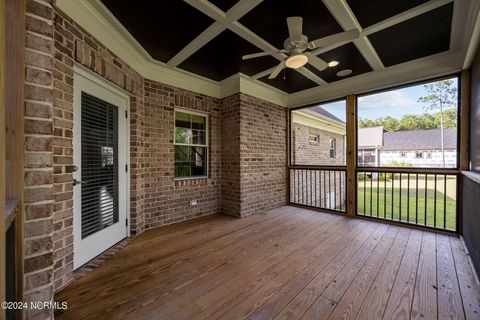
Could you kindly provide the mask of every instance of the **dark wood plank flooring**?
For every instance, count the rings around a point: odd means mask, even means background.
[[[57,319],[307,319],[480,319],[480,289],[460,239],[456,237],[335,215],[294,207],[285,206],[262,214],[240,219],[223,216],[211,216],[145,232],[104,264],[73,283],[56,295],[56,301],[66,301],[69,309],[55,315]]]

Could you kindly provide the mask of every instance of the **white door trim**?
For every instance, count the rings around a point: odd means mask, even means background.
[[[118,163],[119,176],[122,178],[119,181],[119,201],[123,201],[123,205],[125,205],[125,212],[126,223],[119,218],[118,224],[125,226],[125,237],[130,236],[130,225],[131,221],[130,216],[130,124],[128,118],[130,115],[130,96],[126,91],[114,84],[82,66],[75,63],[74,68],[74,102],[73,106],[74,118],[73,139],[74,147],[74,164],[81,163],[81,153],[75,150],[75,138],[81,130],[81,117],[79,117],[81,108],[81,92],[85,91],[105,101],[117,106],[119,113],[119,130],[118,134],[119,150],[124,156],[124,160]],[[74,269],[77,269],[90,260],[83,254],[80,251],[78,239],[81,237],[81,221],[75,211],[75,203],[81,201],[80,194],[74,190],[74,215],[73,224],[74,246]],[[80,180],[78,171],[72,175]],[[123,130],[120,125],[120,121],[124,121]],[[125,172],[125,165],[128,165],[128,172]],[[111,246],[116,243],[110,243]],[[73,188],[78,188],[78,185]]]

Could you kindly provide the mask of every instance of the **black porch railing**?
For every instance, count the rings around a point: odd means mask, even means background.
[[[447,231],[457,232],[459,224],[457,202],[457,187],[458,173],[453,170],[398,169],[370,168],[357,170],[357,215],[412,224]]]
[[[339,212],[346,213],[346,170],[343,168],[317,168],[300,167],[296,168],[290,168],[290,203]]]

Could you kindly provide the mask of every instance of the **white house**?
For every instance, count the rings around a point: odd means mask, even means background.
[[[358,131],[358,150],[359,148],[358,162],[360,166],[396,166],[404,164],[408,166],[421,167],[443,167],[443,161],[445,161],[445,167],[450,168],[456,167],[457,163],[457,132],[455,128],[444,128],[443,158],[442,156],[441,133],[440,129],[420,130],[388,132],[382,127],[375,127],[373,128],[360,128]]]

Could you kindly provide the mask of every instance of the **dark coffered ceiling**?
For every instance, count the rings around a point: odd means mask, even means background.
[[[358,40],[318,52],[318,57],[328,62],[336,59],[340,65],[321,71],[309,65],[297,70],[285,69],[273,80],[267,79],[268,73],[261,73],[279,64],[279,55],[247,60],[240,59],[243,55],[262,51],[261,45],[282,49],[288,34],[286,18],[290,16],[303,16],[303,33],[311,40],[341,32],[346,29],[345,14],[337,12],[337,0],[269,0],[258,1],[230,25],[223,26],[194,50],[189,50],[189,45],[201,35],[208,34],[208,29],[214,27],[215,17],[201,10],[191,1],[170,0],[158,1],[136,0],[100,0],[107,8],[154,59],[180,69],[217,81],[223,80],[239,72],[288,93],[293,93],[345,79],[391,67],[398,64],[449,50],[454,2],[444,4],[414,15],[390,26],[382,26]],[[383,21],[426,4],[429,0],[338,0],[345,6],[351,20],[361,29],[382,25]],[[229,17],[228,11],[237,9],[238,0],[209,0],[213,10]],[[345,77],[337,77],[337,71],[351,69],[352,73]],[[183,51],[184,58],[172,65],[173,59]]]
[[[278,60],[270,56],[254,59],[242,61],[241,57],[246,54],[259,51],[258,48],[229,30],[225,30],[194,53],[189,58],[179,65],[179,68],[189,71],[214,80],[220,81],[236,73],[241,72],[247,75],[253,75],[278,64]]]
[[[371,42],[385,66],[390,66],[448,50],[450,43],[450,37],[453,7],[452,3],[429,12],[373,34],[369,38]],[[395,42],[390,40],[395,38]]]

